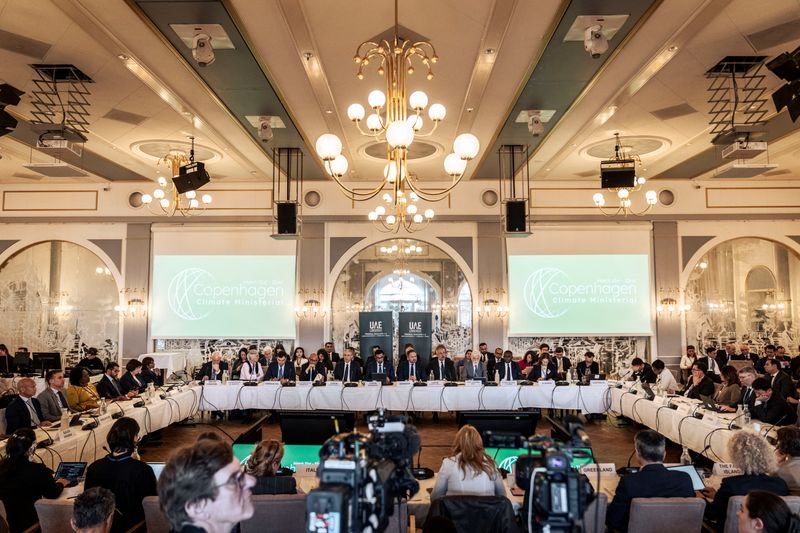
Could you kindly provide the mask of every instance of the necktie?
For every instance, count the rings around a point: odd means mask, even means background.
[[[38,426],[41,422],[32,404],[31,398],[24,401],[27,406],[30,413],[31,421],[31,425],[34,425]]]
[[[478,369],[477,364],[473,364],[473,377],[477,376],[478,373]]]
[[[777,375],[777,372],[776,374],[772,376],[770,384],[770,386],[774,386],[774,382]]]
[[[62,392],[58,390],[57,395],[58,397],[62,408],[67,408],[67,403],[65,398]]]
[[[116,391],[117,395],[120,396],[122,395],[121,391],[116,382],[117,381],[112,378],[108,378],[111,382],[115,391]]]
[[[409,377],[414,377],[416,376],[415,372],[415,368],[414,363],[411,363],[410,368]]]
[[[279,366],[278,379],[283,379],[283,366]]]
[[[506,363],[506,374],[505,379],[510,381],[511,379],[511,370],[510,363]]]
[[[349,363],[347,363],[345,364],[344,373],[344,380],[345,382],[349,381],[350,374],[349,369]]]
[[[443,361],[440,361],[439,367],[440,365],[439,379],[444,379],[444,365]]]
[[[383,367],[382,363],[379,363],[378,366],[377,373],[383,373]]]

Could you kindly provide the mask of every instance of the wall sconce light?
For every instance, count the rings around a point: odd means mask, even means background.
[[[145,289],[136,289],[126,288],[120,291],[120,304],[115,306],[114,310],[118,312],[123,318],[130,318],[145,317],[147,313],[146,296]]]
[[[479,299],[482,303],[475,307],[479,318],[505,318],[509,312],[509,307],[502,304],[505,293],[504,289],[483,289],[479,291]]]
[[[324,308],[320,301],[324,299],[323,291],[315,289],[316,290],[303,289],[299,293],[302,304],[294,309],[298,318],[324,318],[327,314],[328,310]]]
[[[660,291],[663,295],[659,300],[657,307],[656,307],[658,314],[663,315],[671,316],[675,314],[679,315],[691,310],[691,306],[689,304],[681,303],[681,295],[679,290],[675,289]]]

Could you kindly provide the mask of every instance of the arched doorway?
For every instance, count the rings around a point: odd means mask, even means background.
[[[331,333],[336,346],[358,346],[358,312],[363,311],[392,311],[395,318],[400,311],[431,312],[434,329],[432,344],[444,343],[452,355],[460,355],[472,345],[472,293],[465,274],[447,253],[432,244],[414,239],[390,239],[367,246],[349,260],[337,278],[333,288],[331,303]]]

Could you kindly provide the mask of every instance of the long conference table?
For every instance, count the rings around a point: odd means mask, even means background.
[[[36,429],[37,441],[42,442],[49,438],[54,440],[53,444],[36,450],[36,457],[49,468],[55,470],[59,463],[77,461],[92,462],[106,453],[102,448],[107,445],[106,438],[114,422],[112,415],[119,412],[137,421],[140,427],[140,435],[145,435],[191,417],[199,410],[201,390],[198,386],[186,386],[178,390],[169,391],[164,399],[157,397],[147,401],[143,407],[133,408],[134,401],[121,402],[109,404],[106,414],[98,417],[81,417],[82,425],[95,420],[98,424],[96,428],[84,430],[79,426],[70,427],[67,434],[62,433],[61,428]],[[0,445],[0,456],[4,456],[6,444],[4,440]]]
[[[585,414],[605,413],[609,406],[610,398],[607,382],[599,381],[586,386],[557,386],[553,383],[541,383],[525,386],[519,384],[492,386],[477,384],[450,386],[432,382],[423,387],[401,382],[392,385],[362,384],[356,387],[344,387],[340,382],[330,382],[323,386],[313,386],[301,382],[296,386],[282,386],[276,382],[263,382],[255,386],[244,386],[242,382],[231,381],[226,384],[219,382],[204,382],[200,400],[200,409],[216,411],[236,409],[367,411],[382,409],[396,411],[423,411],[436,412],[486,410],[513,410],[523,408],[539,408],[579,410]]]

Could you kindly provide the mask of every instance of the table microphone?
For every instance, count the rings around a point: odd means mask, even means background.
[[[124,409],[120,403],[115,399],[110,399],[112,403],[117,405],[119,407],[120,411],[112,414],[111,417],[116,420],[124,416]]]
[[[412,474],[415,479],[429,479],[434,477],[434,473],[432,469],[425,467],[420,467],[420,461],[422,449],[422,445],[420,443],[420,449],[417,455],[417,464],[416,468],[412,468]]]

